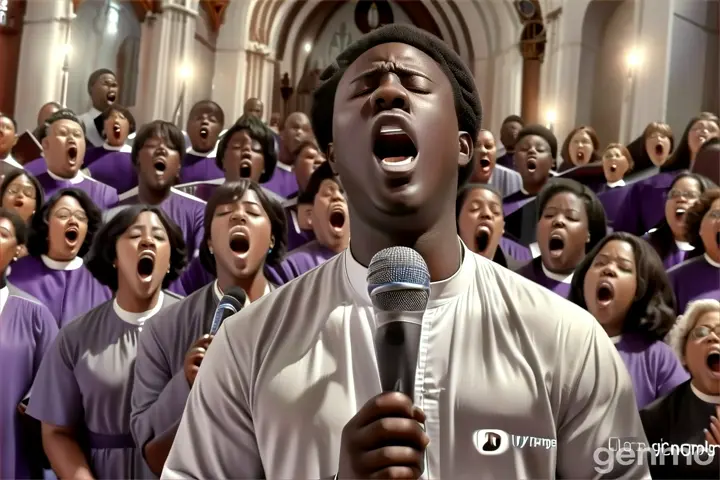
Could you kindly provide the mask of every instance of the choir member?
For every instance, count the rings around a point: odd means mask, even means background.
[[[563,162],[559,169],[562,172],[578,166],[583,166],[592,163],[600,161],[600,157],[598,153],[600,149],[600,144],[595,130],[589,126],[580,126],[571,131],[563,143],[561,150],[561,157]]]
[[[550,177],[552,168],[557,154],[557,141],[552,131],[540,125],[531,125],[522,129],[518,135],[513,156],[516,171],[520,173],[523,184],[519,191],[505,198],[503,209],[506,217],[532,200],[544,186]]]
[[[500,140],[505,152],[502,156],[497,159],[497,164],[509,169],[514,169],[515,165],[513,156],[519,133],[525,126],[525,122],[520,116],[514,115],[510,115],[503,120],[500,132]]]
[[[691,256],[695,248],[689,241],[686,220],[686,214],[706,190],[715,187],[707,178],[685,171],[676,177],[670,187],[665,204],[665,218],[652,230],[645,236],[660,256],[666,269],[681,263]]]
[[[602,163],[606,184],[597,189],[598,197],[604,208],[609,227],[612,227],[616,218],[620,211],[630,190],[624,179],[627,174],[633,170],[634,166],[634,162],[630,153],[626,147],[617,143],[611,143],[606,148],[602,157]]]
[[[28,256],[20,259],[12,267],[9,279],[13,284],[39,300],[48,307],[60,327],[64,326],[79,316],[109,299],[111,295],[109,290],[96,281],[86,268],[83,258],[89,250],[95,236],[102,223],[102,214],[89,197],[83,191],[76,189],[63,189],[55,193],[33,216],[30,225],[30,234],[27,246]]]
[[[18,253],[18,248],[26,243],[26,224],[16,213],[0,207],[0,357],[6,366],[3,373],[2,386],[0,393],[0,478],[9,479],[19,479],[38,478],[32,474],[37,471],[31,460],[25,447],[23,425],[17,408],[24,409],[20,404],[26,398],[43,357],[57,334],[58,327],[50,311],[39,301],[6,281],[6,271],[10,263]]]
[[[243,115],[247,115],[252,116],[258,119],[258,120],[262,120],[264,108],[263,102],[259,99],[254,97],[250,97],[245,103],[243,109]]]
[[[573,180],[556,178],[547,184],[538,196],[538,207],[537,238],[541,255],[519,270],[519,274],[566,298],[569,294],[574,271],[588,252],[606,235],[606,220],[604,210],[596,195],[588,187]]]
[[[270,117],[269,124],[268,122],[268,126],[274,133],[274,134],[279,136],[280,132],[280,121],[281,117],[279,112],[273,112]]]
[[[5,176],[0,187],[0,207],[11,210],[18,214],[28,225],[32,216],[44,203],[44,193],[42,187],[39,183],[36,178],[22,170],[15,170]]]
[[[46,127],[45,122],[55,113],[63,108],[61,104],[55,101],[51,101],[44,104],[39,110],[37,116],[37,122],[36,127],[33,132],[34,137],[39,141],[42,141],[42,139],[45,135],[45,131]]]
[[[690,168],[697,152],[705,141],[718,133],[718,118],[712,114],[703,113],[690,120],[679,143],[670,157],[660,168],[659,173],[634,183],[626,199],[627,208],[623,209],[618,216],[615,223],[615,229],[639,235],[643,234],[662,221],[664,214],[664,200],[670,185],[679,172]]]
[[[159,475],[168,451],[158,457],[156,447],[163,437],[169,436],[171,441],[180,420],[204,350],[213,339],[209,334],[214,312],[224,292],[233,287],[241,287],[247,294],[247,304],[254,302],[275,288],[264,272],[265,265],[275,264],[283,257],[285,249],[284,238],[282,209],[280,205],[269,199],[256,184],[246,180],[221,185],[208,203],[207,226],[207,242],[203,245],[200,257],[205,268],[218,278],[159,314],[140,335],[132,396],[131,430],[137,445],[142,448],[147,462],[153,471]]]
[[[84,132],[84,126],[72,111],[66,109],[59,111],[47,120],[47,136],[42,140],[44,157],[48,170],[35,176],[43,187],[46,197],[50,197],[57,191],[64,188],[75,188],[85,191],[100,209],[105,210],[117,204],[118,200],[117,190],[87,177],[80,172],[83,162],[86,146]]]
[[[245,115],[236,121],[234,125],[223,135],[218,144],[216,160],[217,165],[224,173],[224,178],[200,183],[195,187],[194,196],[207,201],[220,183],[248,179],[258,183],[267,182],[272,176],[277,162],[277,158],[272,131],[254,116]],[[275,197],[281,202],[282,198],[267,190],[266,193]]]
[[[346,249],[349,242],[350,222],[344,192],[328,162],[324,162],[312,173],[305,189],[302,194],[301,203],[311,205],[310,215],[309,219],[315,239],[291,251],[276,270],[282,273],[283,277],[286,282],[298,277],[328,260]]]
[[[670,126],[664,123],[652,122],[646,126],[642,137],[644,141],[644,149],[652,164],[659,169],[665,165],[674,149],[674,137]]]
[[[57,478],[143,479],[152,477],[130,433],[131,402],[138,337],[145,323],[149,321],[163,308],[178,302],[178,298],[161,290],[179,275],[185,264],[186,253],[181,232],[159,208],[137,204],[117,214],[99,232],[88,261],[88,268],[96,278],[114,292],[114,297],[88,312],[60,332],[42,362],[34,384],[27,414],[42,422],[43,446]]]
[[[234,247],[250,248],[242,252],[233,252],[234,255],[244,257],[249,261],[248,252],[256,252],[256,248],[267,253],[259,267],[255,264],[260,261],[249,262],[248,271],[253,274],[244,278],[242,286],[245,287],[250,278],[255,279],[263,269],[265,277],[276,284],[281,284],[284,280],[274,271],[287,250],[287,231],[286,220],[281,204],[273,197],[269,196],[261,186],[244,178],[234,182],[227,182],[218,187],[208,201],[205,209],[203,226],[204,236],[200,249],[200,255],[193,259],[177,281],[171,286],[171,290],[186,296],[209,284],[216,278],[217,270],[212,261],[212,251],[206,245],[213,240],[213,232],[222,226],[228,215],[244,205],[248,207],[244,212],[249,215],[256,211],[260,211],[258,219],[264,219],[258,224],[249,221],[249,232],[253,241],[251,246],[234,244]],[[256,232],[254,227],[263,226],[266,219],[270,222],[271,240],[265,241],[265,235],[260,231]],[[225,236],[216,241],[221,243]],[[229,251],[222,250],[229,255]]]
[[[213,180],[224,177],[215,160],[217,143],[224,124],[224,112],[218,104],[210,100],[203,100],[195,104],[190,111],[187,123],[187,133],[191,144],[182,160],[182,170],[180,174],[180,183],[186,183]]]
[[[697,155],[693,164],[692,169],[693,172],[703,175],[716,183],[720,184],[720,137],[715,137],[704,142]]]
[[[612,436],[644,438],[628,373],[599,325],[587,312],[464,248],[455,228],[456,187],[468,180],[473,169],[472,148],[480,126],[481,107],[472,73],[451,47],[422,30],[404,23],[380,27],[351,44],[325,72],[312,100],[313,129],[347,193],[351,222],[351,247],[310,272],[263,297],[226,320],[214,338],[193,385],[162,477],[167,478],[333,478],[420,478],[471,478],[482,469],[486,476],[500,478],[539,477],[596,478],[592,453]],[[374,342],[375,320],[367,282],[367,266],[378,251],[397,245],[412,247],[429,268],[429,302],[424,316],[414,400],[399,392],[381,392]],[[506,455],[484,456],[471,440],[484,428],[516,429],[557,441],[553,449],[516,449]],[[646,478],[647,466],[617,462],[612,476]]]
[[[171,123],[159,120],[141,126],[132,145],[131,160],[137,172],[138,186],[123,194],[119,205],[114,211],[120,210],[134,204],[158,205],[179,227],[183,233],[187,250],[191,258],[197,255],[203,236],[203,217],[206,202],[172,187],[182,174],[181,157],[184,147],[184,137],[181,130]]]
[[[667,395],[644,408],[640,414],[649,445],[654,446],[649,461],[652,479],[717,479],[720,475],[720,452],[717,448],[712,452],[694,450],[681,452],[670,449],[688,446],[701,447],[714,446],[707,441],[712,418],[716,418],[720,401],[720,302],[716,299],[692,302],[683,316],[678,318],[668,337],[668,342],[689,372],[691,379],[680,385]]]
[[[471,183],[464,186],[459,192],[456,203],[457,225],[458,234],[465,244],[470,250],[503,266],[512,270],[516,270],[524,263],[532,260],[532,254],[528,248],[511,241],[503,236],[505,223],[502,208],[502,197],[499,191],[491,185]]]
[[[280,137],[280,147],[277,166],[272,178],[263,186],[271,191],[284,198],[290,197],[297,192],[297,181],[293,172],[293,167],[297,150],[302,143],[313,138],[313,134],[311,125],[307,115],[301,112],[295,112],[286,117]]]
[[[481,129],[475,143],[475,168],[470,181],[474,183],[483,184],[489,184],[498,190],[503,198],[519,191],[522,185],[522,178],[519,173],[506,167],[496,164],[496,156],[497,150],[493,134],[489,130]]]
[[[79,116],[80,120],[84,126],[84,130],[89,144],[95,147],[99,147],[103,145],[103,137],[102,124],[99,120],[107,107],[115,103],[119,95],[119,87],[115,73],[108,69],[103,68],[95,71],[89,76],[87,87],[92,106],[90,110]]]
[[[689,302],[699,298],[711,298],[720,299],[720,189],[714,188],[705,192],[700,199],[686,214],[686,222],[688,235],[691,243],[695,248],[693,258],[671,268],[668,272],[677,300],[678,313],[684,312]]]
[[[0,112],[0,161],[10,165],[16,168],[22,169],[23,167],[18,161],[13,158],[12,154],[12,150],[17,141],[17,125],[15,120],[11,117]]]
[[[629,372],[633,383],[637,405],[641,409],[656,399],[670,392],[689,378],[674,352],[662,341],[675,322],[675,299],[670,283],[659,256],[646,241],[625,232],[615,232],[604,238],[581,262],[574,273],[569,300],[589,311],[598,321],[615,345]]]

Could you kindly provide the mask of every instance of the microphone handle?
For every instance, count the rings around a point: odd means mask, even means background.
[[[224,303],[220,303],[217,308],[214,315],[209,334],[214,336],[219,329],[223,321],[228,317],[237,312],[233,306],[229,304]]]
[[[399,391],[414,400],[416,370],[422,326],[422,312],[377,312],[377,317],[378,325],[375,335],[375,349],[382,389],[384,392],[391,391]]]

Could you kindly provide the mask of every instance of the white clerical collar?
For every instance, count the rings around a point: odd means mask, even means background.
[[[704,255],[706,261],[712,266],[716,268],[720,268],[720,263],[719,263],[715,261],[706,253]]]
[[[219,287],[217,279],[213,284],[213,291],[219,303],[222,298],[223,294]],[[266,282],[265,289],[262,296],[268,295],[271,291],[270,283]],[[246,299],[244,306],[248,306],[251,302],[248,295]]]
[[[678,249],[681,251],[687,252],[692,251],[696,248],[688,242],[681,241],[675,240],[675,243]]]
[[[7,302],[7,300],[9,296],[9,290],[7,286],[6,286],[0,289],[0,315],[2,312]]]
[[[699,391],[691,382],[690,386],[693,393],[701,400],[707,403],[716,404],[716,405],[720,404],[720,395],[709,395]]]
[[[560,274],[552,272],[544,266],[546,265],[540,261],[543,272],[545,276],[553,280],[563,283],[567,284],[571,284],[574,273],[568,276],[564,274]]]
[[[528,196],[532,196],[531,195],[525,188],[521,186],[520,188],[520,192]]]
[[[131,145],[124,144],[120,146],[115,146],[111,145],[106,142],[104,142],[102,146],[103,149],[109,151],[121,152],[126,153],[131,153],[132,149]]]
[[[613,182],[607,182],[607,186],[610,188],[622,187],[626,185],[624,179],[620,179],[620,180]]]
[[[45,266],[53,270],[57,270],[70,271],[80,269],[83,265],[83,259],[77,256],[70,261],[58,261],[54,260],[43,254],[41,255],[41,259]]]
[[[82,182],[85,178],[83,174],[78,171],[74,177],[70,178],[64,178],[57,175],[52,172],[48,169],[47,172],[50,177],[57,181],[66,182],[73,184],[78,184]]]
[[[142,312],[130,312],[120,307],[116,297],[113,302],[113,309],[117,316],[123,321],[132,325],[141,326],[149,319],[151,318],[160,311],[163,305],[164,297],[164,293],[160,291],[155,305],[149,310]]]
[[[276,168],[282,169],[283,170],[287,172],[293,172],[293,166],[285,164],[279,161],[276,164]]]
[[[447,279],[432,283],[428,308],[432,308],[445,303],[450,299],[466,292],[472,281],[475,269],[475,256],[458,238],[464,254],[462,263],[457,272]],[[351,248],[346,248],[340,255],[344,256],[345,269],[347,278],[356,294],[364,303],[369,305],[372,303],[367,289],[367,269],[355,260],[351,252]]]
[[[611,336],[610,338],[613,344],[617,345],[622,339],[622,335]]]
[[[197,151],[191,146],[187,148],[186,153],[195,156],[199,157],[214,158],[216,157],[217,147],[217,142],[215,146],[212,150],[211,150],[207,152],[199,152]]]
[[[24,167],[16,160],[11,156],[13,155],[9,155],[4,159],[2,161],[16,168],[23,169]]]

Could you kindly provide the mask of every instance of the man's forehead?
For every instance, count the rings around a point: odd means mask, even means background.
[[[343,76],[343,80],[352,75],[356,75],[373,66],[391,62],[403,67],[411,68],[428,74],[435,73],[442,73],[440,65],[425,52],[411,45],[396,42],[377,45],[362,53],[348,68]]]
[[[74,128],[81,128],[80,124],[72,120],[68,119],[61,119],[56,121],[52,124],[53,128],[67,127]]]

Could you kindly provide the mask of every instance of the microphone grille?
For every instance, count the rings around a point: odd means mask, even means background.
[[[430,275],[426,264],[420,254],[411,248],[403,247],[391,247],[380,251],[374,255],[368,267],[367,279],[368,283],[368,292],[375,308],[386,311],[424,311],[427,305],[430,289]]]

